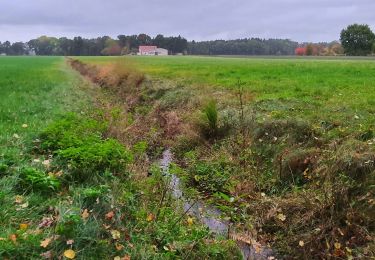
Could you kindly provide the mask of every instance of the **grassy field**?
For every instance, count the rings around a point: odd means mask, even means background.
[[[78,61],[55,57],[0,57],[0,191],[0,258],[11,259],[69,258],[94,259],[240,259],[234,241],[214,236],[193,217],[180,211],[158,166],[158,161],[164,148],[171,148],[175,156],[170,171],[180,177],[187,193],[194,200],[200,199],[220,209],[224,217],[232,222],[234,232],[228,235],[238,242],[249,244],[257,251],[268,245],[279,258],[312,259],[370,258],[375,256],[374,232],[375,138],[374,133],[375,61],[366,59],[284,59],[204,57],[79,57]]]
[[[141,143],[133,147],[112,138],[110,129],[115,123],[119,110],[111,104],[111,99],[117,100],[112,94],[91,85],[69,66],[64,57],[0,57],[0,259],[173,259],[181,257],[225,259],[238,253],[233,243],[225,240],[205,242],[212,236],[199,224],[186,223],[187,216],[176,210],[174,202],[168,199],[160,206],[160,198],[164,192],[159,167],[153,167],[153,176],[147,179],[141,178],[138,164],[144,156],[145,149]]]
[[[136,120],[134,124],[139,136],[155,146],[171,146],[176,156],[176,170],[188,188],[194,187],[199,193],[226,213],[233,222],[255,235],[256,240],[272,246],[279,255],[303,259],[375,257],[374,228],[371,218],[374,213],[375,154],[374,139],[375,62],[371,59],[299,59],[193,57],[79,57],[81,61],[107,70],[111,64],[118,68],[134,67],[148,75],[147,84],[137,90],[138,100],[134,108],[128,110]],[[124,79],[129,79],[128,73],[124,73],[115,80],[109,75],[105,76],[108,82],[120,82]],[[154,132],[164,128],[163,135],[156,139]],[[99,80],[93,75],[94,82]]]
[[[235,88],[238,80],[242,81],[245,87],[254,96],[256,101],[266,110],[273,113],[277,113],[284,117],[299,117],[311,121],[315,124],[319,124],[323,121],[341,123],[343,132],[348,127],[351,131],[373,126],[375,122],[374,112],[375,88],[375,60],[340,60],[290,59],[224,58],[194,57],[131,57],[136,63],[140,70],[155,78],[171,80],[181,85],[198,86],[208,85],[220,88]],[[93,58],[83,58],[84,61],[101,64],[111,62],[119,58]]]

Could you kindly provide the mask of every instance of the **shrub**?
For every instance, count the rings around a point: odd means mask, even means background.
[[[70,114],[65,115],[62,119],[52,123],[41,133],[40,138],[42,141],[42,150],[54,150],[65,149],[71,147],[76,147],[88,143],[96,142],[100,140],[103,132],[107,129],[106,124],[105,124],[93,119],[84,119],[73,113],[68,113]]]
[[[211,163],[200,161],[192,166],[190,170],[190,182],[197,186],[200,191],[206,192],[212,194],[216,192],[226,192],[229,181],[230,173],[230,169],[227,165],[215,162]]]
[[[67,148],[58,152],[58,157],[70,164],[71,168],[75,174],[75,178],[80,179],[86,178],[88,174],[102,173],[107,171],[114,172],[121,172],[132,159],[130,152],[125,149],[119,142],[113,139],[103,140],[92,143],[86,143],[79,146]]]
[[[75,114],[69,114],[61,120],[55,122],[50,125],[46,129],[41,135],[41,145],[42,151],[48,152],[52,151],[56,155],[58,160],[64,165],[69,165],[69,171],[73,180],[83,181],[86,178],[105,173],[123,172],[126,166],[132,159],[131,153],[122,145],[117,141],[113,139],[102,140],[103,134],[106,129],[106,124],[93,119],[81,118]]]
[[[20,177],[20,184],[21,188],[31,189],[34,191],[46,192],[51,191],[55,191],[59,189],[60,185],[60,181],[55,177],[51,175],[51,176],[37,169],[29,167],[24,167],[26,168],[21,169],[19,177]]]

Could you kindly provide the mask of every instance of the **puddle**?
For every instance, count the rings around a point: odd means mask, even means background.
[[[173,156],[169,148],[163,152],[163,156],[160,162],[160,166],[163,172],[163,174],[170,177],[170,187],[173,197],[182,204],[184,211],[188,211],[188,214],[194,217],[206,226],[208,227],[211,232],[222,236],[235,238],[238,237],[247,239],[244,241],[254,241],[253,244],[235,239],[242,253],[244,259],[248,260],[251,259],[257,259],[264,260],[274,259],[272,249],[261,246],[258,242],[257,244],[251,237],[236,232],[230,228],[230,222],[222,219],[222,212],[214,206],[207,205],[202,201],[191,201],[184,197],[181,187],[181,181],[178,176],[169,173],[169,167],[173,159]]]

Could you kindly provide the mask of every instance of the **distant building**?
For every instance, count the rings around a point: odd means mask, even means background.
[[[160,56],[167,55],[168,55],[168,50],[166,49],[161,48],[157,48],[157,46],[139,46],[139,50],[138,55],[149,56],[162,55]]]

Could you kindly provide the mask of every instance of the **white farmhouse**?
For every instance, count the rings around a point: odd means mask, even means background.
[[[138,55],[144,55],[149,56],[162,55],[160,56],[168,55],[168,50],[166,49],[161,48],[157,48],[157,46],[139,46],[139,50]]]

